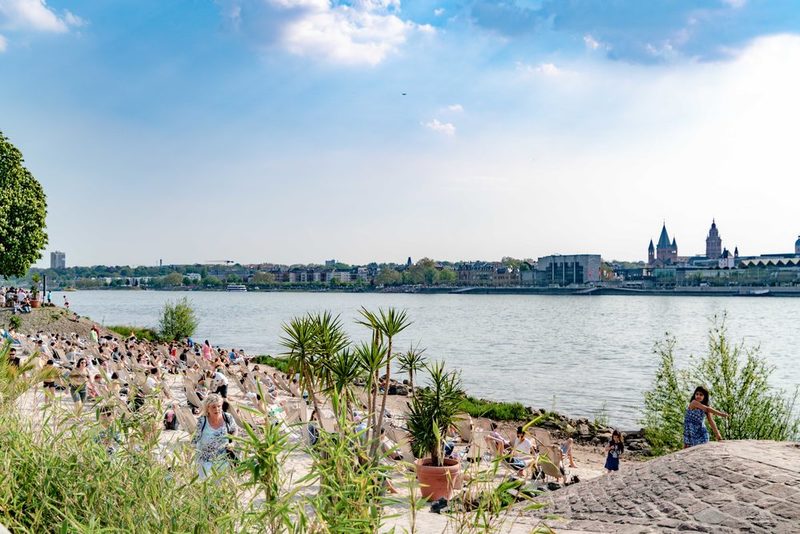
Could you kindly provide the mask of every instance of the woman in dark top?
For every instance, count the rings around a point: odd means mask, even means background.
[[[714,434],[717,441],[721,441],[722,437],[713,419],[713,415],[726,418],[730,416],[728,414],[715,409],[709,406],[710,398],[709,394],[706,388],[698,386],[694,392],[687,408],[684,423],[684,448],[687,448],[709,442],[709,435],[704,423],[706,419]]]

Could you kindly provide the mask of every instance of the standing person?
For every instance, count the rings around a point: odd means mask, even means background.
[[[727,413],[717,410],[709,406],[710,400],[710,396],[708,390],[702,386],[698,386],[694,392],[687,407],[684,423],[684,448],[687,448],[709,442],[709,435],[703,419],[707,419],[717,441],[722,441],[722,437],[718,429],[712,416],[714,415],[725,418],[730,417]]]
[[[608,473],[619,470],[619,459],[624,450],[624,446],[622,434],[618,430],[614,430],[608,444],[605,448],[605,452],[607,453],[607,458],[604,466]]]
[[[69,374],[70,392],[73,402],[82,404],[85,403],[87,393],[86,386],[89,379],[88,366],[88,361],[84,358],[80,358],[75,367]]]
[[[198,471],[201,479],[205,478],[210,474],[212,469],[223,470],[228,468],[233,457],[230,447],[230,436],[235,436],[238,431],[235,421],[231,415],[223,412],[222,405],[222,398],[218,395],[213,393],[208,395],[203,402],[203,406],[192,441],[196,449],[196,460],[198,464]]]
[[[64,301],[64,305],[65,309],[69,310],[69,302],[66,295],[63,296]]]
[[[48,305],[52,304],[52,291],[50,290],[48,290],[47,295],[47,301]]]
[[[212,356],[212,349],[208,340],[205,340],[202,346],[202,356],[204,360],[211,360]]]
[[[228,379],[225,375],[222,367],[218,367],[215,372],[213,376],[215,387],[215,393],[220,395],[227,400],[228,386]]]

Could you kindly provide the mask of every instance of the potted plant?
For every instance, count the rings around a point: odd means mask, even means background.
[[[39,283],[41,279],[40,275],[38,273],[34,273],[31,277],[32,282],[31,295],[31,308],[38,308],[41,302],[39,298]]]
[[[425,366],[430,376],[430,383],[428,387],[418,390],[409,405],[407,425],[411,438],[412,451],[417,459],[415,462],[417,478],[420,483],[422,497],[432,500],[443,498],[451,498],[453,490],[461,486],[460,464],[457,460],[444,458],[443,437],[461,412],[460,407],[463,397],[460,375],[456,371],[445,372],[443,362]]]

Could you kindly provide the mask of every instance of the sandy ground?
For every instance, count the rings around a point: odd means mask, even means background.
[[[422,533],[449,532],[464,532],[471,521],[467,516],[458,517],[430,512],[429,504],[419,505],[416,514],[412,514],[410,490],[414,476],[411,464],[399,462],[395,466],[392,482],[397,489],[396,502],[386,508],[387,520],[382,531],[388,531],[395,527],[398,532],[410,531],[413,515],[417,531]],[[604,456],[601,449],[575,445],[574,456],[577,466],[568,470],[569,475],[576,475],[583,481],[604,475]],[[498,521],[501,531],[514,533],[529,532],[538,524],[532,518],[519,516],[522,507],[513,507]],[[290,454],[284,463],[284,475],[286,479],[297,480],[309,472],[311,465],[311,456],[298,450]],[[182,431],[162,431],[160,435],[161,453],[165,455],[175,448],[188,443],[191,437],[190,433]],[[37,390],[24,396],[20,403],[20,409],[34,419],[40,417],[38,408],[44,400],[42,390]],[[186,400],[182,385],[177,377],[170,375],[168,382],[172,399],[185,406]],[[388,409],[393,414],[403,413],[407,399],[389,396]],[[74,406],[67,392],[58,391],[58,401],[64,410],[73,410]],[[498,484],[511,473],[504,468],[499,468],[494,478]],[[509,423],[501,426],[504,436],[513,437],[514,425]],[[491,469],[490,461],[482,461],[477,466],[470,465],[469,470],[479,469],[486,470]],[[476,427],[488,430],[490,421],[483,419],[473,420]],[[89,407],[85,407],[81,418],[87,420],[93,418],[95,412]],[[231,387],[231,397],[242,402],[243,397],[236,387]],[[317,491],[312,485],[304,490],[311,492]],[[467,447],[464,443],[457,446],[457,450]]]

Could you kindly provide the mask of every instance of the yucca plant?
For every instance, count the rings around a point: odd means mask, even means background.
[[[409,376],[409,385],[413,396],[414,393],[414,377],[416,373],[423,369],[426,362],[426,357],[424,356],[425,348],[420,349],[419,346],[414,346],[412,345],[407,352],[403,353],[398,356],[399,369],[402,371],[407,372]]]
[[[444,465],[444,458],[442,444],[442,436],[446,435],[448,428],[456,422],[456,417],[461,411],[460,406],[463,394],[460,375],[457,371],[445,371],[444,362],[437,362],[425,366],[429,374],[429,385],[416,394],[409,405],[409,412],[407,416],[407,426],[412,439],[412,449],[416,458],[424,458],[427,454],[431,459],[433,466],[440,467]]]
[[[362,318],[358,323],[373,330],[373,339],[380,342],[385,337],[387,352],[386,357],[384,390],[379,411],[378,411],[372,432],[373,438],[370,451],[370,455],[375,459],[379,442],[375,437],[380,435],[380,430],[382,429],[391,375],[391,363],[394,356],[393,351],[393,338],[412,324],[405,310],[400,311],[394,308],[390,308],[386,311],[380,308],[376,314],[362,307],[360,311]]]

